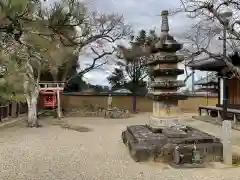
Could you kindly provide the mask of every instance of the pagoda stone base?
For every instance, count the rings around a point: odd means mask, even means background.
[[[178,117],[171,116],[167,117],[160,117],[150,116],[149,121],[147,123],[148,126],[153,129],[162,129],[167,127],[178,126],[179,126],[179,121]]]
[[[167,117],[178,116],[180,112],[181,112],[177,101],[153,101],[153,116],[156,117]]]

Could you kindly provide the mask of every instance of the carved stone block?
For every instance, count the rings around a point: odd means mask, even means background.
[[[160,130],[157,132],[153,132],[148,126],[142,125],[134,125],[132,126],[128,126],[126,130],[122,132],[122,138],[123,142],[129,149],[130,154],[134,161],[146,161],[151,160],[158,161],[158,160],[174,164],[179,167],[186,165],[189,167],[199,167],[196,162],[200,163],[212,161],[220,161],[222,158],[222,153],[223,147],[220,139],[214,137],[210,135],[193,128],[180,125],[172,127],[168,127]],[[200,157],[196,157],[198,152]]]

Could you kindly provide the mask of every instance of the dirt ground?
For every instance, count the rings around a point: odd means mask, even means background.
[[[146,122],[150,114],[139,114],[132,118],[128,119],[81,118],[65,118],[69,123],[81,125],[93,129],[89,132],[78,132],[62,128],[56,125],[51,125],[51,119],[46,119],[43,121],[44,127],[40,128],[26,128],[20,124],[13,127],[0,129],[0,179],[3,180],[78,180],[101,180],[150,180],[154,179],[161,180],[239,180],[240,176],[240,172],[238,168],[217,169],[173,169],[165,165],[158,163],[135,163],[130,157],[126,147],[123,144],[121,140],[121,131],[125,129],[127,124],[141,124]]]

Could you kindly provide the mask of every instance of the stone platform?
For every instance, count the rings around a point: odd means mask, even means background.
[[[198,130],[190,127],[178,125],[173,127],[167,127],[163,129],[158,128],[158,132],[154,131],[146,125],[134,125],[132,126],[128,126],[126,130],[122,132],[122,139],[124,144],[128,147],[130,154],[134,161],[138,162],[149,161],[149,160],[160,161],[166,162],[173,165],[175,164],[175,167],[181,167],[192,164],[194,168],[198,166],[202,168],[205,162],[210,162],[214,161],[218,162],[222,160],[222,152],[223,148],[220,139]]]

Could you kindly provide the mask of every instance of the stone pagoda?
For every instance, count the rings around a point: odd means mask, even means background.
[[[184,60],[184,56],[178,55],[175,53],[182,48],[182,44],[178,43],[169,33],[168,15],[168,11],[162,11],[162,19],[161,32],[160,36],[156,42],[150,47],[150,53],[154,55],[152,59],[148,64],[152,70],[151,74],[154,80],[150,85],[152,90],[149,95],[153,100],[153,113],[149,120],[148,125],[156,128],[160,128],[168,126],[172,126],[178,124],[178,120],[177,115],[179,111],[178,104],[178,100],[186,98],[186,95],[178,92],[178,88],[185,86],[184,81],[177,80],[178,75],[184,74],[184,70],[178,68],[178,63]]]

